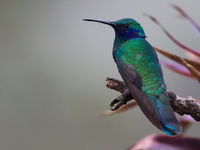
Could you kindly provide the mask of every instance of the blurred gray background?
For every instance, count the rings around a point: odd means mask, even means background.
[[[200,23],[199,11],[200,1],[196,0],[191,1],[187,0],[117,0],[113,1],[103,0],[99,1],[85,0],[11,0],[1,0],[0,3],[0,150],[79,150],[122,150],[128,147],[142,138],[152,133],[160,133],[144,116],[138,107],[126,112],[118,115],[107,117],[99,117],[99,114],[108,109],[109,102],[120,94],[116,92],[105,88],[105,78],[109,76],[121,79],[119,75],[111,54],[114,37],[114,32],[110,27],[100,24],[81,21],[84,18],[89,18],[105,20],[115,20],[127,17],[133,18],[140,22],[144,29],[148,37],[148,41],[154,45],[179,55],[183,56],[183,51],[175,45],[164,35],[160,29],[147,18],[142,15],[143,11],[151,14],[158,18],[178,39],[195,48],[200,48],[199,39],[184,20],[177,18],[177,12],[168,5],[174,3],[180,6],[190,14],[196,21]],[[171,90],[182,96],[187,96],[191,95],[196,98],[200,97],[199,92],[200,86],[196,81],[177,75],[163,67],[166,82],[169,90]],[[187,135],[200,137],[198,125],[193,125],[187,133]]]

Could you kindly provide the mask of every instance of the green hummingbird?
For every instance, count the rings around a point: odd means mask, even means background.
[[[169,98],[163,76],[162,72],[156,52],[146,39],[146,36],[143,29],[139,23],[133,19],[129,18],[125,18],[117,21],[104,21],[89,19],[83,19],[86,21],[90,21],[97,22],[109,25],[114,29],[115,33],[115,37],[113,49],[113,58],[117,65],[118,70],[121,76],[128,88],[129,94],[136,100],[138,105],[149,120],[158,128],[168,135],[174,135],[182,133],[182,128],[175,116],[175,115],[170,105]],[[117,108],[123,104],[124,104],[128,101],[120,102]],[[119,101],[113,101],[110,106],[112,106]]]

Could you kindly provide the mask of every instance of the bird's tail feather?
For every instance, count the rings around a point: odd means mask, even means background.
[[[162,91],[162,92],[159,97],[158,96],[154,102],[153,101],[153,105],[155,108],[156,114],[157,114],[161,121],[161,128],[165,133],[169,135],[173,135],[180,134],[182,132],[182,128],[175,116],[174,112],[171,107],[169,102],[169,98],[165,91]]]

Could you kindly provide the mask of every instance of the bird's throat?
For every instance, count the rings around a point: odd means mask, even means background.
[[[123,38],[116,36],[114,42],[112,54],[113,56],[114,61],[115,60],[115,56],[117,51],[121,46],[122,44],[128,40],[129,39]]]

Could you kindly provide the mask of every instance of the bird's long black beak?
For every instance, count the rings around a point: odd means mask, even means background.
[[[117,26],[116,25],[115,23],[108,21],[103,21],[91,19],[83,19],[84,21],[88,21],[101,23],[109,25],[113,27]]]

